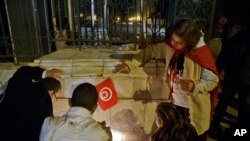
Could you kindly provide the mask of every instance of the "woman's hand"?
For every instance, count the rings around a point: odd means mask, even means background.
[[[121,64],[117,66],[116,67],[116,68],[114,72],[117,73],[117,72],[126,73],[126,74],[130,72],[130,70],[127,64],[123,63],[124,64]]]
[[[179,79],[177,82],[177,84],[179,84],[182,90],[188,92],[192,92],[194,88],[194,82],[192,80],[188,79]]]
[[[46,72],[46,76],[44,77],[52,77],[58,79],[62,78],[62,72],[60,70],[56,69],[50,69],[52,70],[47,70]]]

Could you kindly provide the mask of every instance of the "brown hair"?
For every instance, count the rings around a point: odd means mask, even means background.
[[[197,44],[199,40],[202,35],[199,25],[193,20],[191,19],[184,19],[182,20],[181,20],[174,25],[170,32],[172,36],[173,32],[174,33],[179,36],[183,38],[187,46],[186,47],[188,51],[191,51]]]
[[[193,126],[188,123],[185,122],[182,116],[177,109],[176,106],[171,103],[164,102],[157,104],[156,112],[157,116],[162,120],[163,124],[163,126],[161,127],[152,135],[151,140],[154,141],[197,141],[198,137],[198,136],[195,129],[194,130]]]

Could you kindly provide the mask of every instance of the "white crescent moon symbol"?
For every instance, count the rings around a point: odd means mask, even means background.
[[[110,88],[106,87],[105,87],[100,90],[100,94],[99,95],[101,100],[105,101],[109,101],[112,97],[112,90]]]

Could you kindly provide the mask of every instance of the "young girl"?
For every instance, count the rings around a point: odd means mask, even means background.
[[[155,121],[158,128],[156,132],[152,135],[151,140],[152,141],[198,141],[198,136],[196,132],[196,131],[192,125],[184,121],[184,120],[182,116],[177,109],[172,103],[163,102],[158,104],[156,110],[156,119]]]

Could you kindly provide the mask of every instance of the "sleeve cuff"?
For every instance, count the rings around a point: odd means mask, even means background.
[[[190,91],[190,95],[198,95],[196,94],[201,93],[200,89],[199,88],[199,83],[200,81],[198,80],[194,81],[196,80],[192,80],[194,85],[194,86],[191,92]]]
[[[44,70],[42,74],[42,78],[45,78],[46,76],[46,72],[48,71]]]
[[[125,65],[126,63],[129,68],[130,70],[130,72],[136,69],[140,66],[141,63],[135,59],[131,60],[133,61],[126,60],[128,61],[125,61]]]

